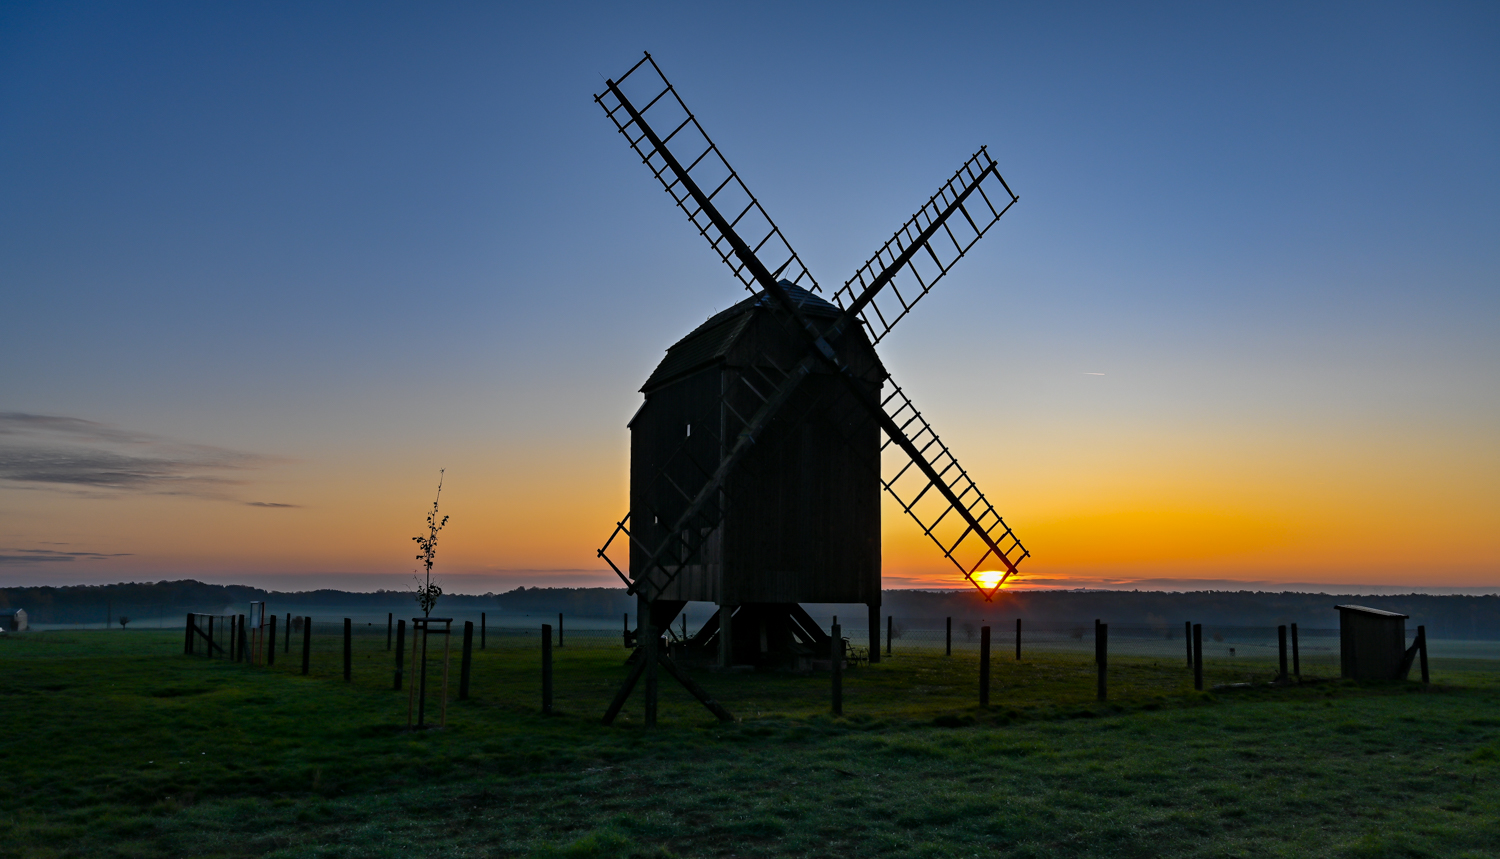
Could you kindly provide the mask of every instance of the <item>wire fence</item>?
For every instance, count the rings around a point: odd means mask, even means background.
[[[463,698],[536,710],[545,694],[558,710],[583,714],[602,711],[620,687],[633,651],[623,625],[548,623],[550,648],[543,645],[544,626],[490,626],[485,616],[451,622],[451,635],[427,637],[426,659],[412,656],[422,641],[406,618],[288,618],[284,613],[251,630],[240,615],[196,615],[183,640],[184,652],[260,666],[275,671],[350,682],[356,689],[402,691],[399,707],[404,713],[419,700],[411,691],[426,665],[427,713],[445,713],[445,702]],[[1113,702],[1156,701],[1193,693],[1195,682],[1191,624],[1108,625],[1103,637],[1094,622],[1013,622],[989,626],[989,660],[981,659],[985,628],[973,622],[889,617],[878,631],[878,665],[854,665],[846,674],[842,694],[846,713],[941,713],[972,707],[980,699],[980,677],[989,676],[989,703],[1007,706],[1090,706],[1102,696]],[[1209,690],[1243,684],[1329,681],[1340,677],[1339,629],[1299,627],[1287,637],[1287,675],[1282,675],[1281,631],[1275,627],[1202,625],[1201,689]],[[729,711],[743,715],[828,712],[828,683],[791,670],[719,670],[712,660],[681,663]],[[1430,644],[1435,682],[1462,682],[1477,675],[1500,676],[1500,643],[1433,639]],[[671,682],[665,681],[664,701],[676,693],[681,712],[701,718],[702,710]],[[680,624],[664,635],[670,652],[680,654],[685,634]],[[868,648],[868,628],[843,628],[850,644]]]

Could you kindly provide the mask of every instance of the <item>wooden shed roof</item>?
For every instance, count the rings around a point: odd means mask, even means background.
[[[640,391],[648,392],[724,358],[752,320],[757,309],[769,308],[774,299],[761,291],[714,315],[668,349],[666,356],[643,385]],[[783,279],[779,284],[804,314],[814,317],[834,318],[842,312],[838,307],[818,296]]]
[[[1409,615],[1361,606],[1355,605],[1338,605],[1334,607],[1341,611],[1346,611],[1374,616],[1392,617],[1401,618],[1408,618]]]

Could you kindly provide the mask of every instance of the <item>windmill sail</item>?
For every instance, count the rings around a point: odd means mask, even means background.
[[[607,90],[594,98],[649,169],[741,283],[752,292],[762,288],[749,262],[734,250],[735,239],[742,238],[753,256],[764,262],[773,277],[785,279],[800,287],[817,293],[821,289],[767,213],[698,122],[648,53],[619,80],[607,82]]]
[[[995,163],[982,146],[898,231],[835,294],[833,299],[840,307],[855,308],[873,343],[878,344],[890,331],[1018,200],[1000,174]]]
[[[881,402],[884,413],[902,431],[928,467],[924,470],[913,457],[890,473],[881,475],[882,486],[968,580],[989,597],[1000,588],[1029,553],[967,472],[899,385],[888,379],[892,392]],[[974,574],[988,569],[1003,569],[1001,578],[989,586],[977,580]],[[888,434],[882,446],[882,451],[898,441]]]

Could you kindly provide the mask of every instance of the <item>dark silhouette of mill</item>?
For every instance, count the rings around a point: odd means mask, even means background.
[[[802,603],[857,603],[868,607],[871,661],[877,661],[881,582],[880,491],[887,490],[964,576],[989,599],[1028,553],[883,365],[874,348],[1017,200],[983,147],[829,299],[648,54],[595,100],[751,296],[708,319],[673,346],[641,388],[646,400],[631,420],[630,511],[599,552],[638,598],[637,648],[630,673],[604,718],[611,722],[641,677],[646,680],[645,721],[655,724],[657,668],[674,676],[721,718],[730,717],[662,649],[662,637],[688,601],[711,601],[719,608],[699,630],[677,639],[675,652],[732,665],[767,666],[842,657],[844,650],[802,607]],[[619,541],[628,543],[628,573],[608,555]],[[988,569],[1001,572],[987,587],[975,575]]]

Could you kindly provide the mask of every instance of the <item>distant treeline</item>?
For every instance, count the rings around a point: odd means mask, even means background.
[[[1219,625],[1262,626],[1296,623],[1305,628],[1333,628],[1339,626],[1335,605],[1355,604],[1409,615],[1408,629],[1424,624],[1432,637],[1500,639],[1500,596],[1428,595],[1423,594],[1351,596],[1296,592],[1211,591],[1088,591],[1004,591],[988,604],[975,592],[886,591],[881,613],[910,618],[981,618],[996,622],[1013,621],[1016,617],[1043,622],[1071,622],[1098,619],[1121,625],[1180,625],[1185,621]]]
[[[1135,591],[1004,591],[988,604],[974,591],[901,591],[886,591],[881,612],[908,621],[938,621],[949,616],[965,621],[1011,622],[1016,616],[1036,622],[1081,622],[1098,618],[1118,625],[1179,625],[1185,621],[1224,625],[1267,626],[1294,622],[1308,628],[1337,627],[1336,604],[1356,604],[1407,614],[1409,628],[1422,623],[1433,637],[1500,639],[1500,596],[1394,595],[1343,596],[1290,592],[1213,591],[1179,592]],[[331,589],[297,592],[272,591],[240,585],[217,585],[187,580],[86,586],[0,588],[0,608],[25,608],[34,624],[103,622],[105,613],[215,611],[261,599],[272,605],[337,606],[344,610],[363,608],[371,612],[399,611],[412,603],[412,594],[402,591],[351,592]],[[479,596],[445,595],[439,605],[455,610],[619,618],[623,612],[635,617],[635,599],[620,588],[522,588]],[[816,616],[826,612],[809,606]]]
[[[107,613],[116,618],[122,614],[184,614],[189,611],[219,613],[232,608],[243,614],[249,601],[266,601],[274,612],[278,606],[295,605],[299,607],[336,606],[345,609],[366,608],[373,613],[414,607],[414,595],[408,591],[380,590],[373,592],[353,592],[331,589],[293,592],[273,591],[248,586],[210,584],[192,580],[53,587],[20,587],[0,588],[0,608],[25,608],[30,623],[65,624],[104,622]],[[444,595],[441,605],[457,609],[477,611],[494,610],[497,596],[489,594],[481,596]]]

